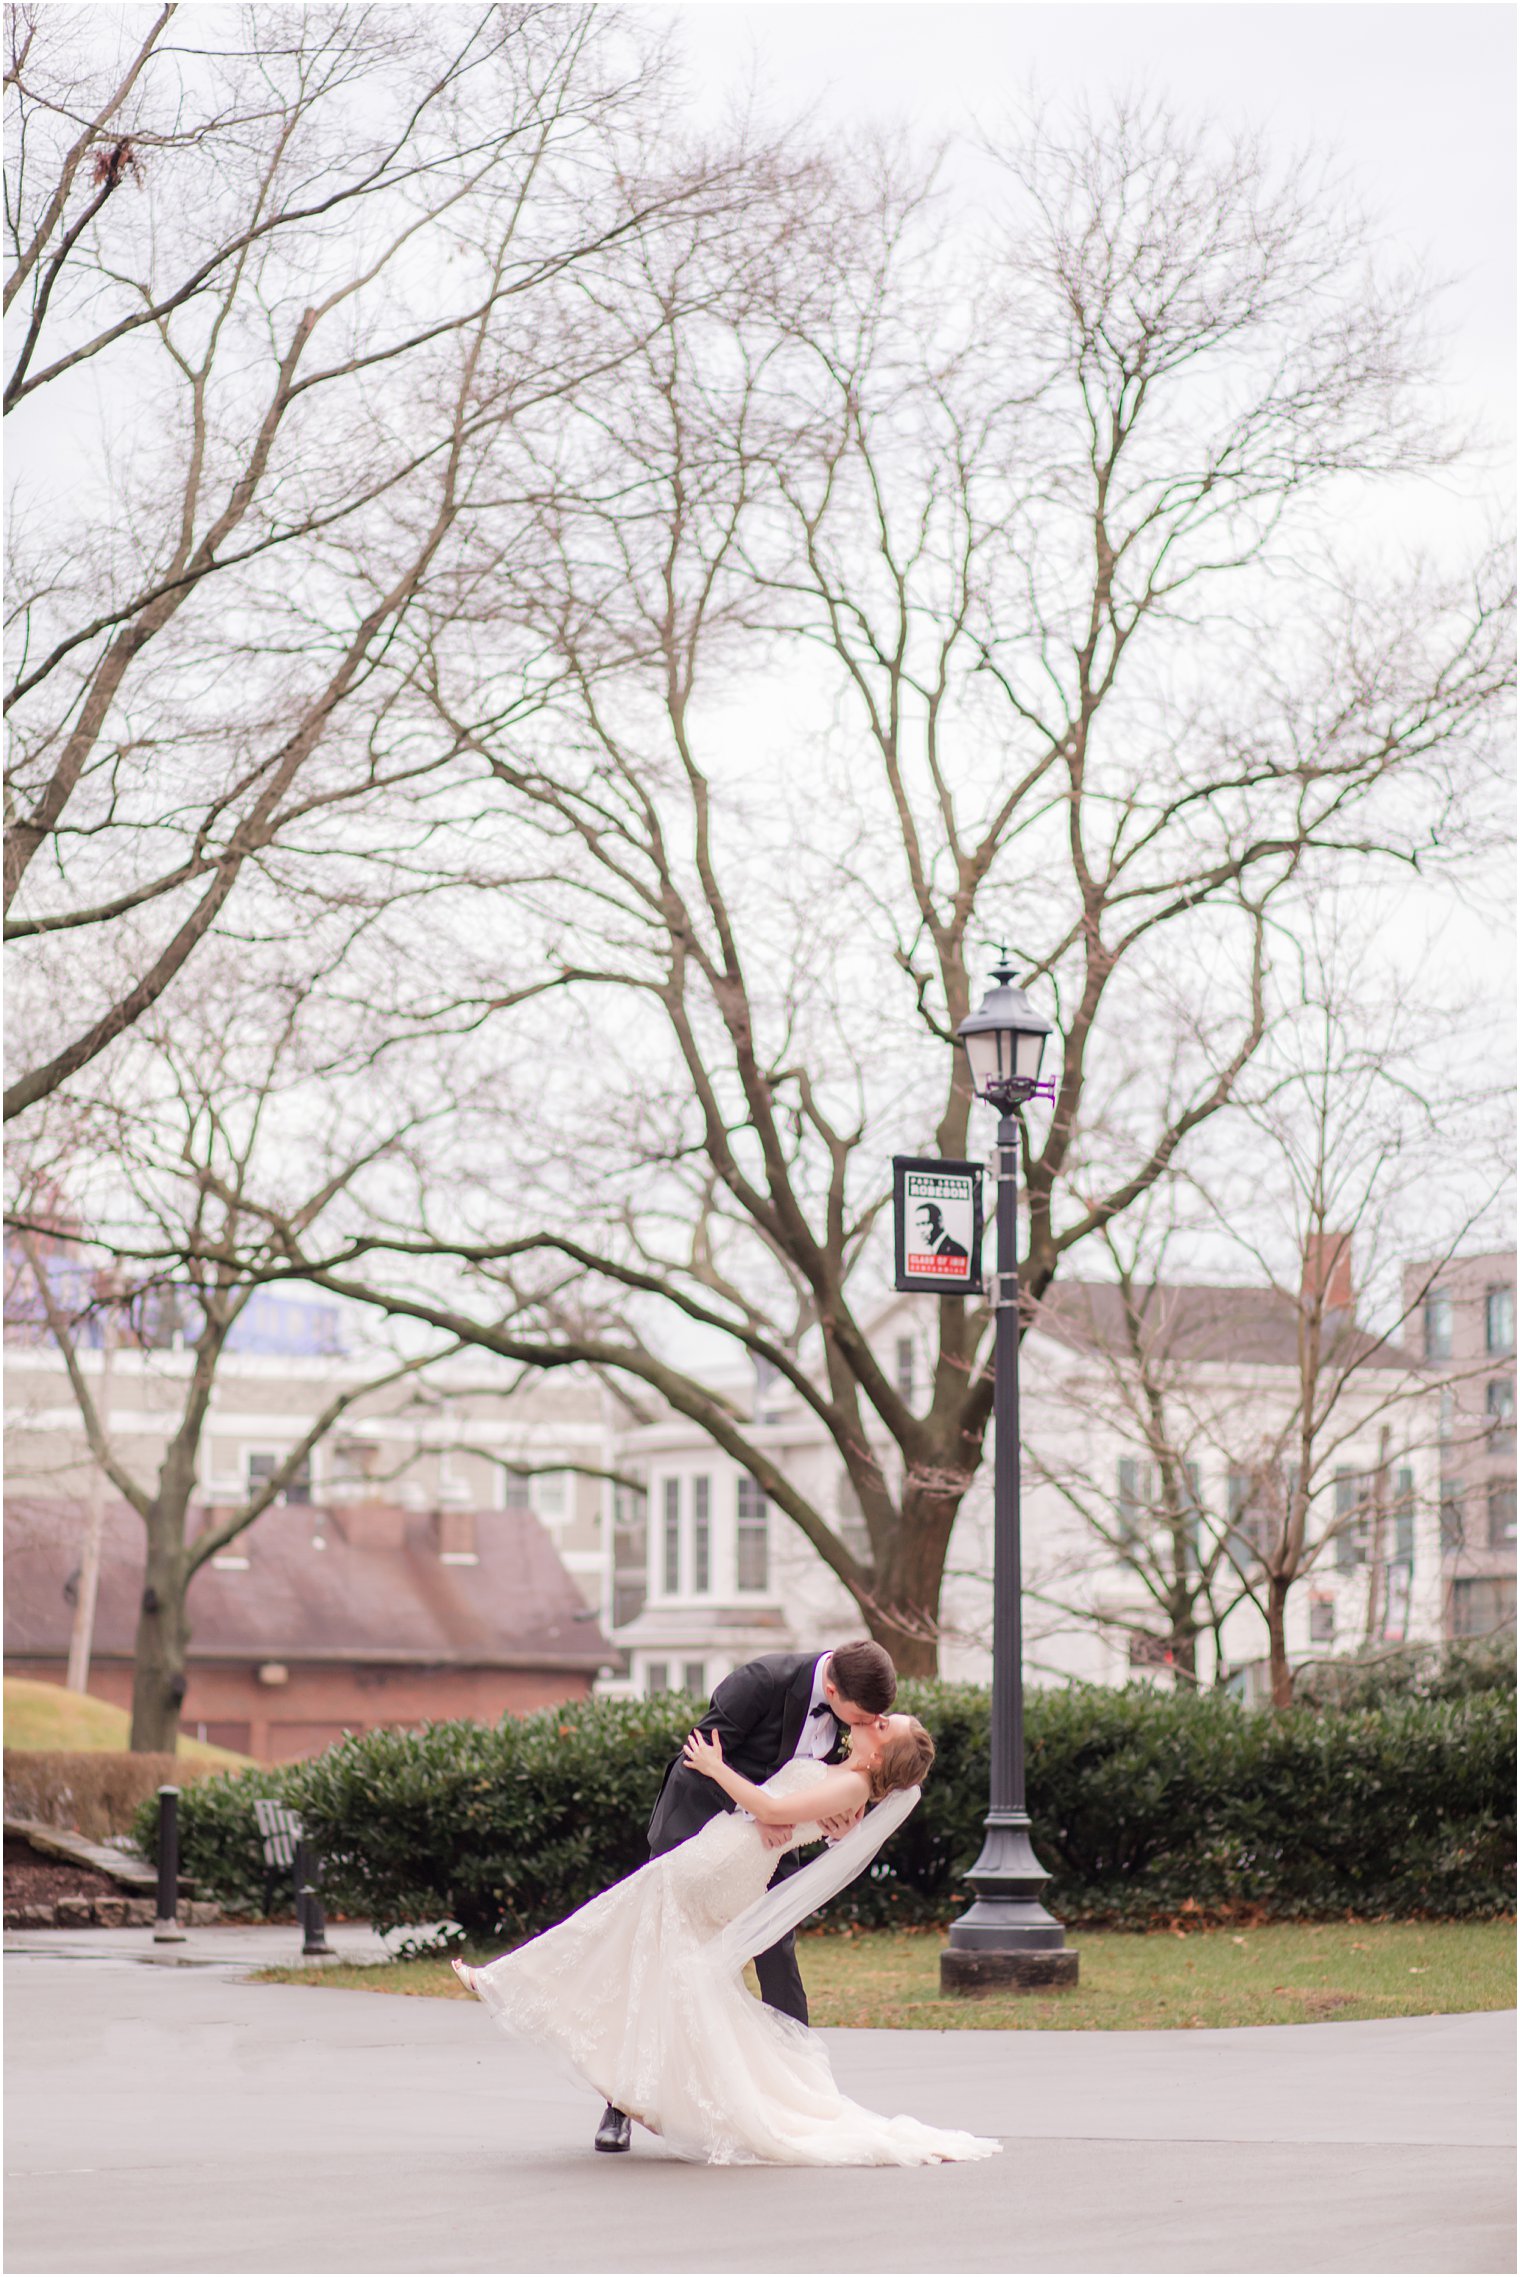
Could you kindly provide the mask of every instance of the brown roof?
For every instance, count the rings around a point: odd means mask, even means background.
[[[1152,1355],[1176,1363],[1240,1363],[1296,1367],[1299,1308],[1291,1294],[1256,1285],[1158,1284],[1136,1291],[1144,1315],[1143,1342]],[[1036,1310],[1035,1326],[1070,1347],[1115,1354],[1129,1350],[1119,1288],[1113,1283],[1056,1280]],[[1331,1364],[1409,1369],[1417,1364],[1405,1348],[1394,1342],[1384,1344],[1334,1313],[1326,1313],[1326,1360]]]
[[[594,1671],[614,1655],[539,1522],[526,1510],[473,1513],[478,1564],[442,1564],[435,1520],[427,1514],[275,1506],[267,1511],[233,1547],[250,1560],[245,1571],[205,1565],[190,1585],[191,1661],[258,1658],[300,1662],[366,1662]],[[79,1563],[82,1517],[76,1506],[20,1496],[9,1498],[5,1516],[5,1651],[15,1655],[66,1655],[73,1612],[63,1587]],[[144,1560],[143,1524],[125,1503],[107,1506],[94,1647],[104,1657],[131,1657]]]

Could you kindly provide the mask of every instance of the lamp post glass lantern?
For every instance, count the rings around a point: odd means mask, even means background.
[[[994,985],[960,1028],[977,1096],[999,1111],[996,1169],[997,1269],[995,1273],[993,1675],[990,1727],[989,1807],[980,1854],[968,1875],[975,1901],[953,1924],[940,1962],[943,1993],[971,1994],[1070,1987],[1078,1981],[1078,1954],[1065,1946],[1064,1929],[1041,1902],[1049,1875],[1034,1853],[1026,1804],[1023,1726],[1017,1243],[1018,1110],[1035,1096],[1053,1097],[1053,1084],[1040,1082],[1039,1070],[1051,1024],[1038,1013],[1004,961],[995,968]]]

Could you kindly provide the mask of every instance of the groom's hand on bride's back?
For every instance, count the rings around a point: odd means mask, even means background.
[[[862,1804],[855,1811],[819,1821],[821,1830],[827,1840],[832,1841],[839,1839],[863,1819],[866,1805]]]
[[[780,1849],[786,1847],[793,1839],[795,1832],[795,1826],[761,1825],[760,1829],[763,1845],[769,1849]]]

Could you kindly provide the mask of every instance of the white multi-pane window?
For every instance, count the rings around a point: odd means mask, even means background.
[[[706,1475],[697,1475],[692,1482],[692,1531],[691,1586],[695,1594],[707,1594],[711,1588],[711,1479]]]
[[[662,1588],[667,1596],[679,1595],[681,1583],[681,1481],[677,1476],[664,1480],[662,1502]]]
[[[769,1545],[768,1504],[762,1488],[750,1474],[743,1474],[738,1482],[736,1544],[736,1584],[738,1591],[763,1592],[769,1587]]]
[[[1423,1308],[1424,1352],[1427,1360],[1443,1360],[1451,1358],[1453,1313],[1451,1296],[1447,1291],[1433,1290],[1426,1297]]]
[[[620,1482],[614,1488],[613,1511],[613,1622],[618,1628],[633,1620],[645,1605],[648,1589],[647,1548],[647,1498],[642,1489]]]
[[[546,1525],[555,1526],[563,1524],[569,1512],[568,1475],[560,1470],[540,1474],[532,1480],[532,1502],[535,1512]]]
[[[1415,1484],[1413,1468],[1401,1467],[1394,1474],[1393,1535],[1393,1555],[1395,1560],[1412,1567],[1414,1556]]]
[[[261,1491],[287,1458],[283,1455],[271,1452],[250,1452],[247,1459],[247,1493],[251,1497]],[[312,1476],[309,1456],[295,1469],[277,1500],[296,1506],[309,1506],[312,1501]]]
[[[1488,1289],[1485,1301],[1485,1347],[1489,1354],[1509,1353],[1515,1348],[1515,1292],[1512,1285]]]
[[[1131,1457],[1120,1457],[1118,1464],[1117,1514],[1121,1536],[1130,1540],[1139,1535],[1152,1512],[1154,1488],[1154,1467],[1150,1462]]]
[[[694,1695],[701,1696],[705,1694],[705,1662],[699,1661],[687,1661],[683,1664],[682,1687],[685,1691]]]
[[[1374,1482],[1369,1476],[1343,1468],[1336,1470],[1334,1484],[1335,1566],[1338,1571],[1349,1571],[1368,1562],[1371,1550],[1370,1519]]]

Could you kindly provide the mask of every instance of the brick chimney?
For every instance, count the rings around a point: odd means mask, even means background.
[[[1301,1294],[1307,1302],[1322,1298],[1325,1312],[1339,1314],[1348,1319],[1353,1315],[1355,1304],[1350,1233],[1325,1232],[1307,1235],[1304,1252]]]
[[[442,1503],[434,1514],[433,1529],[440,1562],[446,1565],[473,1565],[478,1563],[476,1536],[476,1517],[473,1509]]]
[[[353,1502],[331,1511],[331,1519],[346,1541],[353,1547],[380,1550],[395,1550],[404,1547],[406,1524],[405,1512],[394,1505],[373,1499]]]

